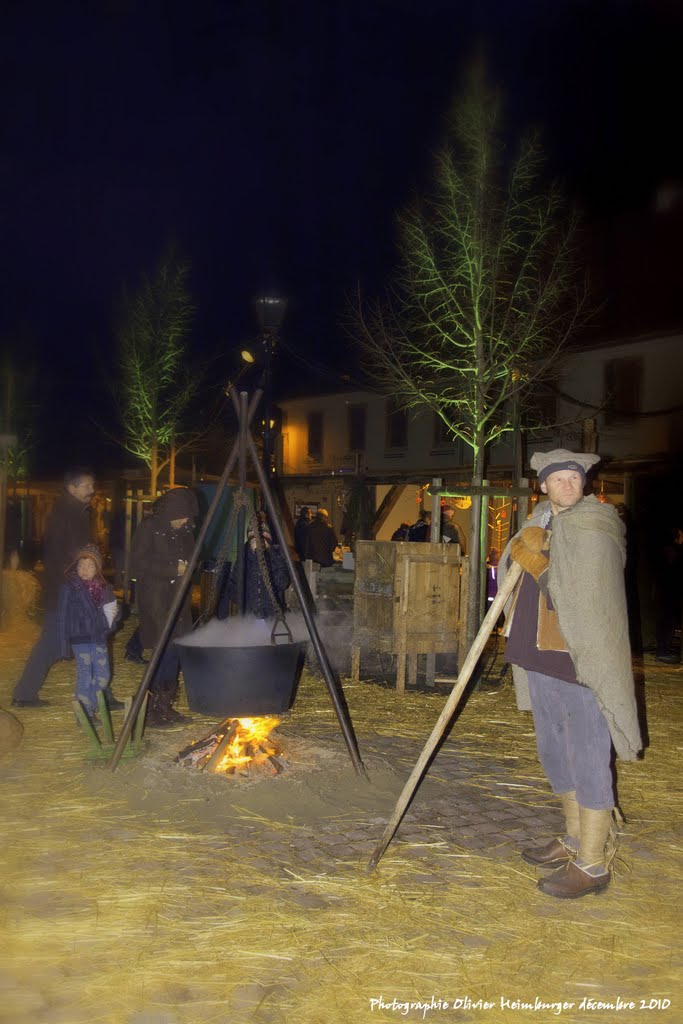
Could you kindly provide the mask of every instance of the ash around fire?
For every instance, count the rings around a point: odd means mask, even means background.
[[[341,736],[333,740],[295,734],[286,729],[275,729],[269,737],[280,749],[279,758],[285,761],[285,770],[279,774],[257,771],[229,776],[187,769],[174,762],[178,752],[211,728],[195,728],[149,734],[149,746],[144,757],[120,766],[116,773],[94,771],[88,774],[88,786],[91,791],[119,795],[132,808],[191,828],[196,821],[217,825],[234,817],[236,807],[274,821],[314,824],[319,819],[341,814],[354,818],[390,814],[405,782],[404,773],[395,771],[383,756],[364,756],[369,779],[359,777],[354,770]]]

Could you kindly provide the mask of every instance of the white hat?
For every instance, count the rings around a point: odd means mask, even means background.
[[[578,453],[569,451],[565,449],[556,449],[549,452],[536,452],[531,456],[530,465],[537,473],[540,484],[552,473],[562,470],[572,470],[580,473],[584,479],[589,469],[600,461],[600,456],[592,453]]]

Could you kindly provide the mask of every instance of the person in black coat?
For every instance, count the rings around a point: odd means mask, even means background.
[[[295,549],[301,561],[306,560],[307,539],[312,517],[311,510],[308,506],[304,506],[301,510],[294,528],[294,541]]]
[[[319,509],[308,531],[307,538],[306,557],[320,564],[321,567],[328,567],[334,564],[333,552],[339,544],[333,527],[329,523],[329,515],[325,509]]]
[[[407,522],[402,522],[399,527],[394,532],[391,537],[392,541],[402,542],[408,540],[408,536],[410,529],[410,524]]]
[[[410,542],[429,542],[430,538],[431,525],[432,515],[430,511],[424,510],[421,511],[417,522],[409,528],[408,535],[406,539]]]
[[[195,494],[187,488],[175,488],[167,492],[155,502],[152,514],[139,524],[134,535],[131,553],[131,572],[136,581],[136,595],[141,643],[144,649],[154,648],[159,641],[180,579],[184,574],[194,549],[193,522],[200,512]],[[165,650],[150,685],[147,726],[160,728],[191,721],[172,708],[178,689],[179,658],[172,640],[192,629],[191,598],[189,591]]]
[[[94,490],[94,476],[88,469],[76,468],[66,472],[64,480],[64,492],[57,500],[46,526],[43,545],[43,604],[45,612],[41,634],[30,655],[13,693],[12,707],[39,707],[50,703],[39,698],[38,694],[52,665],[63,656],[57,617],[57,602],[65,571],[72,562],[76,553],[90,541],[90,524],[89,509]],[[109,696],[110,706],[124,706]]]

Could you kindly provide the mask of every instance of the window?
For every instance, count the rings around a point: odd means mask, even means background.
[[[433,447],[440,449],[453,447],[457,440],[454,434],[448,428],[441,417],[434,413],[434,420]]]
[[[604,363],[604,383],[605,423],[611,423],[620,418],[640,411],[640,386],[643,370],[643,363],[641,358],[617,358]]]
[[[465,465],[471,461],[471,451],[464,441],[449,429],[440,417],[434,414],[433,440],[432,452],[442,454],[449,454],[449,464],[456,465]]]
[[[361,452],[365,451],[366,445],[366,422],[367,406],[364,404],[350,404],[348,407],[348,439],[349,437],[348,450],[351,452]]]
[[[308,457],[322,462],[323,450],[323,412],[312,412],[308,414]]]
[[[398,407],[395,400],[389,399],[386,404],[386,410],[385,414],[386,418],[385,443],[388,449],[402,448],[407,447],[407,429],[408,423],[406,410]]]
[[[547,428],[545,433],[549,433],[553,427],[557,425],[557,398],[555,394],[550,391],[545,391],[539,388],[538,393],[534,394],[532,400],[530,409],[532,420],[530,425],[536,428]]]

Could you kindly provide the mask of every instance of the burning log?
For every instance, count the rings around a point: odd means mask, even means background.
[[[264,755],[267,763],[271,765],[273,770],[273,774],[276,775],[280,774],[284,769],[284,767],[280,761],[272,754],[267,750],[266,743],[261,743],[258,748],[258,751]],[[272,746],[270,743],[268,746]]]
[[[174,759],[174,763],[197,765],[204,758],[209,756],[221,738],[220,732],[215,732],[206,737],[192,743],[179,752]]]
[[[202,770],[207,767],[212,771],[216,772],[223,757],[223,755],[231,741],[237,732],[239,727],[239,719],[233,719],[230,723],[224,735],[211,754],[208,759],[202,766]]]
[[[274,756],[280,754],[280,748],[269,739],[269,732],[279,724],[279,718],[270,716],[260,718],[226,719],[213,729],[209,735],[185,747],[174,760],[182,765],[221,774],[247,776],[255,769],[264,770],[273,775],[279,775],[284,769],[284,764]]]

